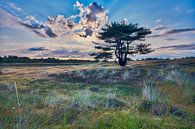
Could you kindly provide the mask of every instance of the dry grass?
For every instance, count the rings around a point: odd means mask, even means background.
[[[180,65],[180,63],[184,63],[185,61],[178,63],[174,61],[165,62],[153,61],[143,61],[129,62],[128,66],[124,68],[121,68],[115,64],[95,64],[75,66],[57,66],[5,67],[1,69],[2,73],[0,77],[0,128],[12,129],[16,127],[18,128],[26,128],[30,129],[37,128],[39,129],[46,128],[50,129],[65,128],[129,128],[136,129],[141,128],[150,129],[161,128],[165,129],[176,128],[187,128],[191,129],[195,126],[193,122],[195,121],[194,114],[195,103],[192,101],[195,81],[193,78],[195,67],[187,60],[186,65]],[[185,112],[185,116],[177,116],[169,113],[169,109],[174,106],[177,107],[179,111]],[[154,110],[158,112],[159,105],[163,105],[167,108],[166,113],[159,116],[151,112]],[[148,108],[148,111],[144,111],[140,110],[140,106],[144,106]],[[143,101],[147,101],[150,103],[143,103]],[[15,81],[17,85],[12,85]]]

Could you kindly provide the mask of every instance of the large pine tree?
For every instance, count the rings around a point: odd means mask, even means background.
[[[104,41],[106,43],[93,43],[95,44],[95,48],[100,50],[102,51],[97,52],[92,54],[92,56],[95,56],[95,58],[106,58],[111,57],[112,53],[114,53],[118,60],[119,64],[119,65],[124,66],[126,65],[127,59],[127,55],[130,54],[146,54],[152,52],[153,50],[147,47],[151,45],[146,43],[133,44],[135,40],[136,41],[143,41],[145,40],[145,36],[151,33],[151,31],[150,30],[143,27],[138,27],[138,24],[133,24],[131,23],[129,24],[123,21],[124,22],[114,22],[110,24],[107,24],[99,33],[99,34],[98,38]]]

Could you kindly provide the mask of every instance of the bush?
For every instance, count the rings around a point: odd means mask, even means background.
[[[114,98],[110,99],[106,99],[104,102],[104,106],[105,104],[106,108],[118,108],[125,107],[125,103],[120,100],[116,99],[117,98]]]
[[[81,109],[78,107],[74,105],[66,107],[57,107],[53,108],[51,115],[52,113],[52,118],[50,122],[52,124],[58,124],[56,125],[60,124],[65,125],[71,124],[77,120],[78,116],[81,112]]]
[[[150,110],[152,106],[152,102],[147,100],[143,100],[145,101],[142,101],[141,105],[139,107],[140,110],[143,111],[147,112],[150,111]]]
[[[91,86],[90,91],[95,92],[99,92],[99,88],[97,87],[92,87]]]
[[[170,108],[170,114],[173,115],[180,117],[184,117],[185,116],[185,112],[178,108],[179,107],[173,106]]]
[[[168,110],[168,106],[164,104],[158,103],[154,104],[152,104],[150,111],[152,114],[159,116],[165,115],[166,114]]]
[[[192,127],[192,126],[175,122],[170,122],[170,119],[157,119],[150,117],[151,118],[141,117],[135,116],[134,113],[128,112],[108,112],[110,113],[105,113],[105,115],[100,115],[95,122],[95,124],[93,124],[93,128],[98,129],[191,129]]]

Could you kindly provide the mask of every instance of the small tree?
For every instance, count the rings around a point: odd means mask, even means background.
[[[133,45],[131,44],[135,41],[144,41],[147,34],[151,34],[151,32],[150,30],[143,27],[138,27],[138,24],[127,24],[127,23],[123,21],[124,22],[114,22],[110,24],[107,24],[99,33],[99,34],[98,38],[104,41],[106,43],[98,43],[92,42],[95,44],[95,48],[97,49],[101,49],[102,50],[92,55],[93,57],[94,55],[96,59],[98,56],[101,57],[102,53],[107,52],[105,53],[110,53],[111,56],[113,52],[114,53],[117,58],[119,63],[119,65],[124,66],[126,65],[127,59],[127,55],[138,54],[146,54],[152,52],[153,50],[147,47],[151,45],[150,44],[144,43]]]
[[[102,51],[104,52],[95,53],[91,53],[90,56],[94,56],[94,59],[97,61],[102,61],[104,62],[109,61],[107,60],[112,58],[112,53],[108,52],[106,52]]]

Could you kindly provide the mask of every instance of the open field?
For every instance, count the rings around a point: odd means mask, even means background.
[[[96,63],[76,65],[71,65],[41,66],[37,65],[27,66],[28,65],[20,66],[1,66],[0,77],[0,129],[89,129],[138,129],[191,129],[195,128],[195,59],[178,59],[180,60],[168,61],[138,61],[130,62],[127,66],[123,68],[113,63]]]

